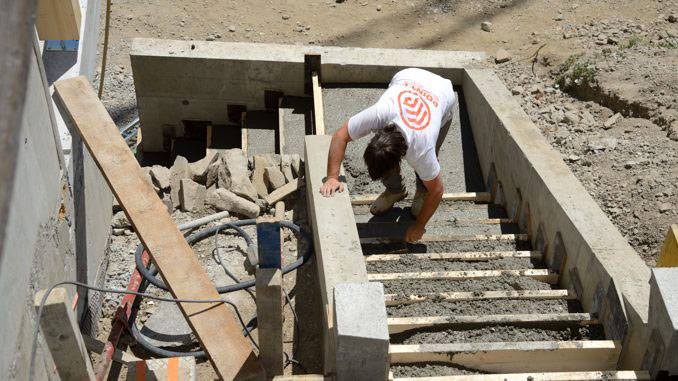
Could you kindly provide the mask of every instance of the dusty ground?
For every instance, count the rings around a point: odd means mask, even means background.
[[[112,4],[111,38],[103,101],[115,120],[121,125],[136,117],[136,105],[128,53],[134,37],[396,48],[454,50],[484,50],[492,57],[499,48],[507,49],[513,59],[498,66],[491,57],[483,66],[494,68],[523,107],[605,212],[649,265],[654,266],[668,225],[678,219],[678,173],[677,76],[678,50],[676,14],[678,2],[665,0],[584,0],[572,2],[549,0],[487,0],[474,2],[455,0],[418,0],[402,1],[348,0],[340,4],[334,1],[192,0],[177,2],[154,0],[119,0]],[[136,245],[130,237],[115,238],[109,275],[117,287],[123,287],[130,270],[130,250]],[[496,289],[540,288],[538,284],[501,278],[492,282]],[[492,22],[492,32],[481,31],[479,24],[484,21]],[[618,111],[623,116],[609,127],[605,122]],[[118,297],[110,297],[105,301],[109,309],[117,303]],[[473,250],[475,243],[464,243],[460,250]],[[531,57],[542,46],[533,70]],[[473,289],[479,285],[460,284],[461,289]],[[426,251],[426,247],[413,247],[413,251]],[[430,282],[420,288],[435,288]],[[318,364],[305,365],[314,371]]]

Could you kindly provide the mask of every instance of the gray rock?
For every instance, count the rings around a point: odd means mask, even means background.
[[[155,165],[150,169],[150,173],[154,186],[158,187],[164,191],[168,191],[170,188],[170,170],[167,168],[159,165]]]
[[[515,86],[511,91],[513,95],[520,95],[524,92],[524,88],[521,86]]]
[[[203,207],[206,196],[206,188],[202,185],[195,182],[189,179],[182,179],[180,182],[180,203],[182,211],[187,212],[198,210]]]
[[[217,187],[227,189],[234,193],[251,201],[255,201],[258,197],[258,192],[250,180],[248,168],[248,161],[241,149],[230,149],[223,152],[220,156],[217,168]],[[209,167],[212,168],[214,164]]]
[[[303,167],[302,169],[303,162],[298,154],[292,154],[290,157],[291,161],[291,165],[294,176],[299,177],[303,177]]]
[[[674,141],[678,141],[678,121],[674,121],[669,127],[667,130],[667,137],[670,139]]]
[[[665,202],[660,204],[659,209],[660,213],[666,213],[672,210],[673,208],[672,204],[667,202]]]
[[[122,229],[130,227],[131,225],[124,212],[123,213],[122,211],[115,214],[112,219],[111,226],[114,228]]]
[[[609,129],[613,127],[618,121],[622,116],[620,113],[616,113],[605,121],[603,124],[604,129]]]
[[[511,60],[511,57],[509,53],[504,49],[500,49],[496,52],[495,57],[495,63],[499,64],[507,62]]]
[[[492,32],[493,28],[493,24],[490,22],[486,21],[481,23],[481,29],[486,32]]]
[[[285,185],[285,178],[283,174],[277,166],[271,166],[265,168],[265,179],[268,183],[270,187],[271,191],[275,190]]]
[[[191,344],[195,340],[191,329],[181,311],[176,303],[159,303],[158,309],[152,314],[142,327],[140,331],[143,336],[145,336],[152,345],[163,347],[172,346],[178,346]]]
[[[191,171],[187,159],[181,156],[177,156],[173,165],[170,170],[170,189],[171,187],[170,195],[174,209],[180,206],[179,192],[180,188],[180,182],[182,179],[191,178]]]
[[[670,15],[669,15],[667,19],[670,23],[676,23],[678,20],[678,16],[674,14]]]
[[[265,177],[265,168],[272,166],[280,166],[281,162],[280,155],[272,154],[259,154],[253,156],[253,163],[254,169],[252,175],[252,182],[259,196],[262,198],[267,197],[269,185]]]
[[[202,184],[206,184],[207,179],[207,175],[209,166],[219,159],[219,154],[224,150],[214,149],[207,149],[207,155],[202,159],[189,165],[191,170],[192,180]]]
[[[162,189],[154,183],[150,171],[151,173],[151,168],[149,167],[142,167],[141,170],[142,175],[144,178],[151,186],[157,194],[161,195],[162,193]]]
[[[234,25],[230,25],[228,28],[229,32],[234,32],[236,31],[236,27]]]
[[[207,203],[212,206],[221,211],[227,211],[243,215],[249,218],[257,218],[260,212],[260,207],[254,203],[227,190],[222,188],[217,188],[207,192]]]
[[[552,112],[550,116],[552,121],[555,123],[557,123],[562,122],[565,116],[565,115],[562,110],[557,110],[553,112]]]
[[[281,169],[287,183],[294,179],[292,168],[292,163],[290,155],[282,155],[281,160]]]
[[[564,113],[564,116],[563,121],[571,125],[575,125],[575,124],[579,123],[580,119],[578,115],[576,113],[568,111]]]

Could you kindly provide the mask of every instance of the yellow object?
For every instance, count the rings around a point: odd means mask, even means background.
[[[659,259],[657,263],[657,267],[678,267],[678,224],[674,224],[669,228]]]

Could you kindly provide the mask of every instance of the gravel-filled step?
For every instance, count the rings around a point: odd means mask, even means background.
[[[529,241],[509,240],[478,240],[474,241],[452,241],[430,242],[406,243],[370,244],[366,244],[362,245],[362,250],[364,254],[409,253],[442,252],[471,251],[502,251],[525,250],[531,250],[531,245]]]
[[[436,293],[454,291],[477,291],[500,290],[532,290],[551,289],[553,288],[550,284],[530,278],[505,275],[504,276],[481,279],[468,280],[462,281],[438,280],[409,280],[387,281],[383,282],[385,294],[394,294],[402,296],[406,296],[419,293]]]
[[[441,316],[455,315],[521,314],[540,313],[540,314],[553,313],[582,312],[581,307],[577,301],[569,300],[528,300],[507,299],[503,300],[492,300],[458,301],[453,302],[445,301],[426,301],[419,303],[405,305],[387,306],[387,313],[389,317]]]
[[[455,375],[465,375],[486,374],[484,373],[462,367],[452,365],[443,363],[426,363],[424,364],[407,364],[409,365],[402,364],[392,365],[390,369],[394,377],[398,378],[421,377],[450,376]]]
[[[504,258],[486,261],[480,261],[472,262],[449,260],[441,260],[419,259],[403,253],[401,260],[395,261],[373,261],[366,263],[368,273],[388,273],[411,272],[442,271],[458,271],[481,270],[511,270],[541,268],[545,267],[540,261],[536,261],[529,258]]]
[[[582,326],[563,326],[553,327],[518,325],[496,325],[472,328],[467,327],[461,328],[414,330],[392,335],[390,341],[393,344],[453,343],[508,342],[537,341],[564,341],[587,340],[605,340],[605,335],[602,326],[597,324]]]

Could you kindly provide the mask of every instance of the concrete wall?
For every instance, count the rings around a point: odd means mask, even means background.
[[[20,130],[20,143],[11,204],[0,268],[0,293],[2,300],[0,311],[0,351],[0,374],[7,379],[27,379],[28,365],[33,325],[33,295],[37,289],[64,279],[74,279],[76,262],[72,237],[72,203],[66,170],[62,167],[61,148],[55,133],[50,113],[51,101],[47,92],[43,74],[39,65],[40,53],[37,47],[31,57],[26,99]],[[40,379],[45,379],[54,370],[49,356],[43,356],[47,347],[41,346],[36,376]]]
[[[501,81],[490,70],[467,70],[463,80],[463,89],[483,174],[490,187],[501,190],[501,197],[509,210],[518,210],[521,224],[526,227],[535,246],[546,251],[547,263],[562,273],[561,286],[574,288],[587,311],[600,314],[608,337],[624,341],[625,346],[620,363],[621,368],[639,369],[647,340],[646,327],[648,316],[650,270],[606,216],[524,112]]]
[[[211,121],[216,124],[226,124],[228,120],[227,105],[243,105],[252,110],[264,110],[264,90],[279,91],[287,95],[304,96],[305,54],[320,54],[322,63],[321,78],[322,83],[388,83],[396,71],[408,67],[424,67],[460,83],[464,67],[484,59],[484,53],[393,49],[371,49],[244,43],[135,39],[132,46],[131,59],[140,118],[143,131],[143,148],[145,152],[156,152],[167,151],[163,146],[163,130],[171,136],[183,136],[182,120]]]

